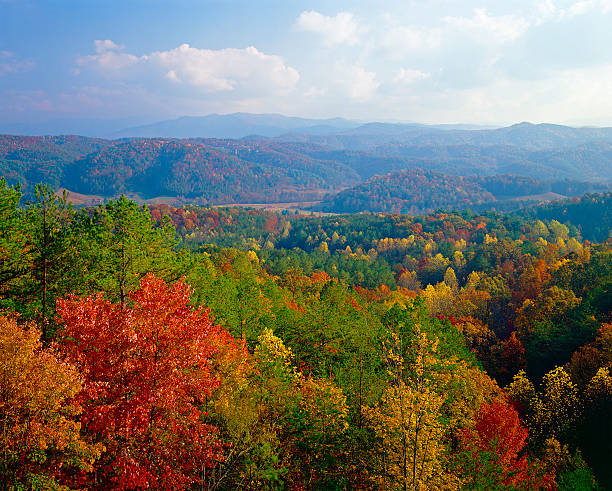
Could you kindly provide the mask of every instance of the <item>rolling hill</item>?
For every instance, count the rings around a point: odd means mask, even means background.
[[[382,176],[376,176],[354,187],[329,196],[312,210],[337,213],[380,212],[419,214],[441,209],[484,208],[488,204],[499,205],[504,208],[511,208],[507,202],[511,200],[526,201],[544,201],[571,196],[578,196],[591,191],[608,191],[609,186],[572,181],[542,181],[522,176],[500,175],[482,177],[456,176],[420,169],[409,169]],[[517,202],[513,208],[518,208],[521,204]]]
[[[325,206],[344,210],[363,211],[355,204],[362,202],[367,210],[397,207],[397,203],[389,204],[388,185],[396,186],[397,172],[420,172],[435,185],[423,190],[431,194],[418,199],[397,187],[397,198],[412,203],[400,208],[421,210],[464,203],[479,204],[524,196],[535,196],[540,200],[553,193],[563,196],[577,196],[584,192],[608,189],[606,183],[612,182],[612,134],[610,128],[572,128],[554,125],[521,124],[499,129],[472,129],[374,123],[338,130],[354,123],[338,119],[322,121],[270,115],[243,115],[222,116],[227,123],[230,116],[252,125],[265,125],[278,131],[288,128],[300,129],[309,124],[313,133],[294,133],[275,138],[247,137],[238,139],[218,138],[127,138],[112,140],[74,136],[0,136],[0,175],[11,184],[21,183],[25,196],[32,196],[34,183],[43,182],[81,194],[108,197],[127,194],[140,199],[169,198],[215,204],[234,203],[269,203],[319,200],[326,195]],[[486,177],[500,175],[525,176],[525,183],[513,178],[502,193],[491,189]],[[368,194],[368,199],[337,205],[351,193]],[[339,196],[332,207],[330,193],[356,187]],[[539,191],[518,192],[531,181]],[[551,181],[577,181],[553,188]],[[438,174],[448,181],[448,191],[438,182]],[[600,187],[593,185],[578,185],[578,181],[601,183]],[[318,134],[331,128],[335,127],[333,134]],[[210,115],[206,124],[213,125],[215,119]],[[463,190],[455,197],[453,189]],[[219,133],[230,131],[219,126]],[[375,177],[393,174],[387,178]]]

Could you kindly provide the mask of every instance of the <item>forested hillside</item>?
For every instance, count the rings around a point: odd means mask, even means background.
[[[72,136],[56,137],[34,137],[0,136],[0,174],[11,184],[19,184],[26,197],[32,198],[35,182],[47,182],[56,189],[65,188],[78,194],[114,198],[124,193],[141,200],[160,198],[203,204],[292,202],[320,200],[324,195],[361,184],[363,189],[350,191],[368,195],[363,209],[355,208],[364,198],[338,207],[339,211],[424,210],[464,203],[476,204],[490,199],[489,192],[499,200],[498,194],[487,187],[489,181],[474,181],[470,179],[502,175],[522,176],[539,181],[576,181],[565,193],[562,185],[536,185],[538,193],[522,192],[527,180],[510,179],[517,187],[506,186],[505,198],[533,194],[536,201],[547,198],[538,195],[551,192],[565,196],[578,196],[586,192],[606,191],[612,179],[612,148],[605,129],[589,131],[563,127],[486,130],[434,130],[441,140],[405,143],[404,139],[377,141],[378,135],[370,124],[350,137],[362,139],[362,144],[346,148],[327,141],[325,145],[292,135],[274,139],[257,137],[234,140],[194,138],[190,139],[148,138],[104,140]],[[432,194],[423,198],[427,203],[416,203],[402,191],[396,198],[408,201],[408,206],[388,203],[387,186],[398,188],[396,172],[409,171],[415,175],[416,169],[422,169],[430,175],[435,172],[448,175],[447,182],[461,182],[459,196],[440,197],[438,186],[432,181]],[[415,126],[412,131],[424,132],[423,127]],[[526,140],[533,130],[533,141]],[[383,135],[389,135],[388,129],[384,127]],[[599,137],[604,141],[587,140]],[[343,194],[337,200],[346,201]],[[366,143],[374,137],[372,145]],[[567,140],[559,139],[567,134]]]
[[[141,206],[122,197],[95,208],[74,209],[49,188],[37,187],[33,202],[20,207],[21,193],[0,179],[0,377],[3,381],[0,486],[4,488],[237,489],[289,488],[294,489],[605,489],[610,487],[612,369],[612,250],[610,244],[584,242],[577,226],[554,219],[498,214],[365,215],[317,217],[228,208]]]
[[[4,177],[10,183],[20,183],[23,191],[28,194],[33,193],[34,185],[39,182],[46,182],[55,187],[60,187],[63,177],[63,169],[66,164],[86,155],[100,150],[106,146],[111,145],[111,141],[75,136],[48,136],[32,137],[5,135],[0,135],[0,176]]]
[[[508,200],[529,200],[534,201],[561,198],[569,196],[580,196],[588,192],[609,190],[611,186],[574,181],[541,181],[533,178],[511,175],[498,175],[482,177],[458,176],[417,169],[411,169],[374,177],[354,187],[329,196],[312,208],[315,210],[338,213],[381,212],[418,214],[440,209],[483,209],[488,206],[509,210],[520,207],[520,201],[509,202]]]
[[[323,192],[340,187],[344,183],[355,183],[359,178],[344,165],[297,158],[290,159],[284,155],[276,155],[257,144],[225,147],[222,142],[211,141],[206,143],[160,139],[144,139],[121,142],[77,161],[66,167],[64,181],[65,187],[80,193],[113,196],[128,192],[137,194],[144,198],[163,196],[179,196],[183,198],[217,203],[232,202],[267,202],[314,199]]]
[[[524,217],[532,219],[550,220],[554,219],[559,221],[575,223],[578,227],[583,237],[593,242],[602,242],[608,240],[612,235],[612,194],[608,192],[603,194],[590,194],[570,200],[564,200],[522,210],[519,214]]]
[[[432,126],[411,124],[368,123],[356,128],[325,135],[302,135],[301,140],[340,148],[356,150],[371,150],[382,145],[391,144],[418,146],[472,145],[477,146],[510,146],[532,150],[541,150],[577,146],[592,142],[612,142],[612,128],[579,128],[550,124],[533,124],[525,122],[506,127],[489,129],[465,129],[441,126]],[[291,134],[288,138],[295,140],[298,136]]]

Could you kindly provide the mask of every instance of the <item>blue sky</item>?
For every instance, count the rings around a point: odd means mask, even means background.
[[[385,2],[209,1],[104,0],[56,1],[0,0],[0,123],[29,122],[69,118],[135,118],[146,122],[186,115],[237,112],[272,112],[309,117],[344,117],[363,120],[501,124],[523,121],[612,126],[612,0],[516,0],[512,2],[462,0],[389,0]]]

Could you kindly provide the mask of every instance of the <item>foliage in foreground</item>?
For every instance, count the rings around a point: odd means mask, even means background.
[[[604,487],[609,484],[607,470],[612,393],[609,290],[612,271],[609,246],[580,243],[563,224],[530,222],[499,216],[368,217],[288,220],[278,215],[254,215],[261,223],[230,224],[236,234],[217,234],[248,250],[210,246],[188,253],[168,221],[123,198],[96,209],[72,210],[66,202],[40,187],[38,201],[20,209],[18,189],[0,186],[0,350],[2,431],[0,445],[3,487],[122,489],[137,487],[227,489],[295,488],[326,489],[419,489],[437,487],[473,489],[598,489],[591,467]],[[369,285],[343,280],[350,271],[363,273]],[[241,212],[222,211],[216,220],[245,219]],[[289,264],[295,256],[311,262],[311,270]],[[289,251],[281,246],[299,244],[305,249]],[[324,233],[329,239],[328,250],[321,246]],[[380,282],[387,273],[395,284]]]

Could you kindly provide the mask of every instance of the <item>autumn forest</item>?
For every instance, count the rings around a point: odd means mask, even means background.
[[[245,0],[0,0],[0,491],[612,491],[612,0],[249,1]]]
[[[0,485],[1,489],[337,489],[595,490],[612,488],[612,247],[608,235],[610,195],[594,194],[572,201],[510,213],[439,210],[426,215],[376,214],[316,216],[306,213],[194,206],[143,205],[122,197],[78,209],[48,186],[37,185],[25,199],[20,188],[0,180]]]

